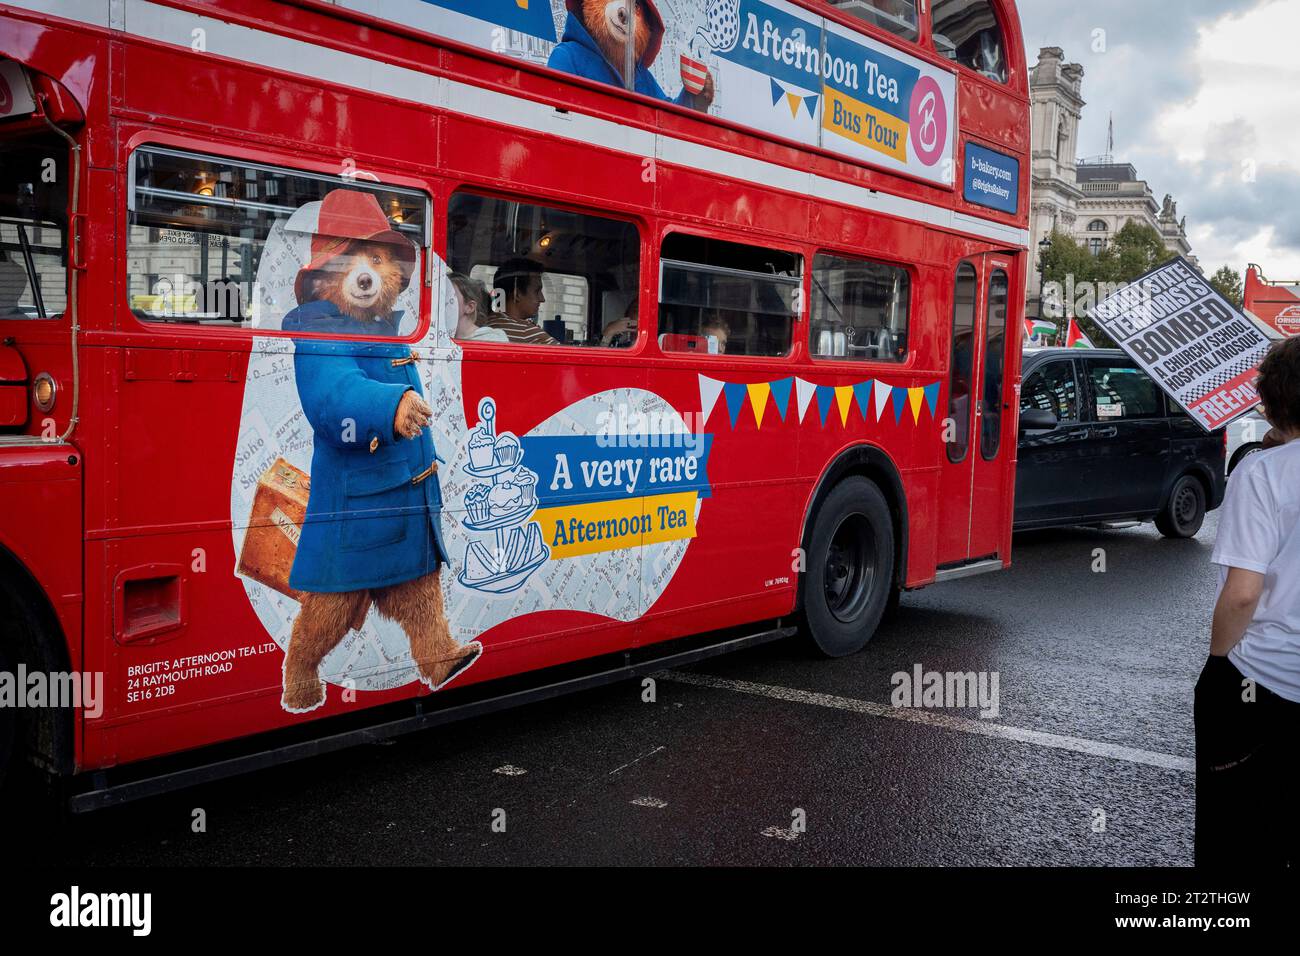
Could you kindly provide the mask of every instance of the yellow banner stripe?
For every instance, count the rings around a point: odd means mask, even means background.
[[[825,129],[868,148],[907,163],[908,126],[906,122],[874,108],[834,89],[826,88],[826,99],[823,110],[823,125]]]
[[[543,539],[550,546],[552,560],[586,554],[637,547],[642,545],[696,537],[695,515],[698,494],[692,491],[663,495],[575,505],[566,505],[540,509],[533,518],[540,523]]]

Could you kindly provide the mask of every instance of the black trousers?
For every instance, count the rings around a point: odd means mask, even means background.
[[[1300,704],[1287,700],[1254,683],[1254,701],[1242,700],[1248,689],[1243,676],[1227,657],[1209,656],[1196,686],[1194,708],[1196,755],[1195,865],[1200,866],[1242,868],[1300,866],[1300,793],[1296,788],[1300,761]]]

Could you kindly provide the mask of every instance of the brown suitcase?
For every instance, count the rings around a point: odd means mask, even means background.
[[[309,475],[282,459],[278,458],[259,479],[252,506],[238,566],[238,573],[251,578],[296,600],[300,600],[300,594],[289,586],[289,579],[307,507],[310,490]]]

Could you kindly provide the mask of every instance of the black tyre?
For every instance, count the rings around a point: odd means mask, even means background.
[[[1162,535],[1172,538],[1189,538],[1194,536],[1201,528],[1206,512],[1206,499],[1205,492],[1200,482],[1194,476],[1184,475],[1174,485],[1165,508],[1156,518],[1155,523]]]
[[[1229,477],[1245,458],[1259,451],[1263,450],[1263,445],[1258,442],[1254,442],[1241,445],[1235,452],[1228,463],[1227,473]]]
[[[17,727],[17,708],[6,706],[0,706],[0,789],[2,789],[8,774]],[[0,673],[14,674],[12,661],[2,645],[0,645]]]
[[[894,531],[888,504],[878,487],[868,479],[855,476],[841,481],[824,500],[814,520],[807,553],[807,571],[803,578],[802,603],[807,632],[818,649],[828,657],[839,657],[854,653],[866,645],[876,631],[894,589]]]

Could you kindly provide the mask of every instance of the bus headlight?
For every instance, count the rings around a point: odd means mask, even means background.
[[[42,372],[35,377],[32,388],[33,400],[39,410],[47,413],[51,411],[55,402],[57,389],[54,379],[48,373]]]

